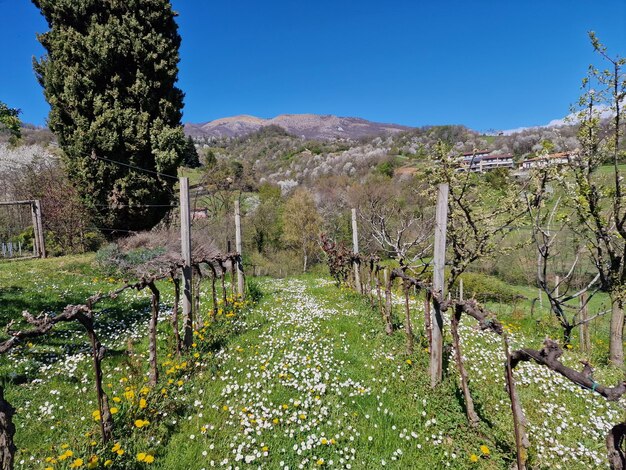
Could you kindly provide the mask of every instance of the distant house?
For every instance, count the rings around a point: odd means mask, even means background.
[[[476,151],[468,152],[464,153],[459,156],[459,171],[475,171],[473,169],[478,162],[484,157],[490,154],[492,152],[488,150],[474,150]]]
[[[483,157],[478,164],[478,170],[474,170],[482,172],[487,171],[499,168],[514,168],[513,154],[493,154]]]
[[[515,165],[513,159],[513,155],[509,154],[493,154],[485,152],[480,153],[473,153],[464,155],[459,168],[460,171],[480,172],[484,172],[499,168],[508,168],[512,169]]]
[[[206,219],[208,216],[208,209],[206,208],[196,208],[191,211],[191,216],[192,220]]]
[[[535,168],[541,168],[545,167],[549,165],[561,165],[566,164],[570,162],[572,157],[576,155],[576,151],[572,152],[562,152],[545,155],[529,159],[524,160],[522,163],[522,170],[529,170]]]

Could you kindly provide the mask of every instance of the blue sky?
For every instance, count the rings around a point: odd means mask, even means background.
[[[372,120],[418,126],[432,124],[464,124],[477,130],[504,129],[543,124],[568,114],[570,104],[577,100],[580,81],[590,62],[597,62],[587,37],[587,30],[594,30],[613,54],[626,55],[626,0],[501,0],[361,1],[332,0],[223,1],[173,0],[182,38],[179,86],[186,93],[184,122],[200,122],[243,113],[269,118],[282,113],[312,113],[357,116]],[[48,27],[29,0],[0,0],[0,101],[21,109],[23,121],[44,125],[48,109],[32,69],[32,57],[44,53],[34,37]]]

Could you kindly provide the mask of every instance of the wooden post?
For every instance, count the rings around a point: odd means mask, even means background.
[[[356,209],[352,208],[352,225],[353,247],[353,252],[355,255],[359,255],[358,234],[358,229],[356,215]],[[353,266],[355,282],[355,285],[357,292],[362,293],[362,288],[360,280],[359,262],[355,260]]]
[[[475,428],[479,423],[479,418],[475,410],[473,400],[469,388],[467,372],[464,366],[461,348],[460,337],[458,331],[458,327],[461,319],[462,311],[461,306],[456,305],[451,320],[451,332],[453,339],[456,359],[461,385],[465,400],[466,414],[470,425]]]
[[[449,188],[447,183],[441,183],[438,188],[438,194],[436,212],[433,270],[433,289],[440,299],[435,299],[433,312],[434,316],[431,322],[432,334],[432,338],[430,352],[430,367],[431,387],[434,387],[441,382],[443,369],[443,318],[439,303],[444,299],[445,254],[446,248],[446,235],[448,208],[448,196]]]
[[[384,272],[385,294],[385,330],[387,335],[391,335],[393,333],[392,312],[392,306],[391,283],[389,269],[385,267]]]
[[[37,234],[39,241],[39,254],[41,258],[46,258],[47,254],[46,253],[44,231],[43,233],[42,217],[40,201],[35,199],[34,204],[36,212]]]
[[[189,197],[189,181],[187,177],[182,177],[179,179],[180,191],[180,212],[181,234],[181,251],[184,264],[182,271],[182,278],[183,290],[182,303],[184,320],[184,332],[183,343],[186,349],[192,346],[193,340],[192,290],[191,243],[191,225]]]
[[[236,250],[239,255],[239,259],[237,263],[237,292],[241,299],[244,295],[244,275],[242,267],[242,241],[241,230],[240,207],[239,200],[235,200],[235,214],[236,236]]]
[[[555,277],[555,284],[554,297],[558,299],[559,295],[559,292],[560,278],[557,274]]]
[[[590,354],[591,350],[591,343],[589,334],[588,319],[587,293],[583,293],[580,297],[580,328],[579,339],[581,352],[586,354]]]
[[[33,244],[34,256],[40,256],[40,242],[38,232],[38,212],[35,205],[33,200],[31,204],[31,210],[33,229]],[[3,244],[3,257],[5,253],[4,244]]]
[[[506,334],[502,336],[505,355],[505,375],[507,390],[509,395],[513,420],[516,449],[516,454],[517,470],[526,470],[527,451],[529,444],[528,438],[526,432],[526,420],[517,393],[511,365],[511,358],[509,350],[508,338]]]

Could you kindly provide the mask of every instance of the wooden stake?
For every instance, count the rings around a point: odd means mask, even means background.
[[[45,238],[43,229],[42,218],[41,206],[39,200],[35,200],[34,203],[37,213],[37,222],[39,242],[40,252],[40,256],[45,259],[47,256],[45,244]]]
[[[149,324],[149,366],[150,370],[149,375],[149,382],[150,386],[155,386],[158,381],[157,341],[157,326],[160,297],[160,293],[155,284],[152,282],[147,285],[151,292],[151,316]]]
[[[358,229],[356,215],[356,209],[352,207],[352,224],[353,246],[353,252],[355,255],[359,255],[358,234]],[[353,267],[355,281],[355,285],[357,292],[362,293],[362,288],[360,280],[360,275],[359,268],[360,264],[355,259]]]
[[[505,333],[502,337],[506,359],[505,364],[505,370],[507,390],[509,394],[513,419],[515,437],[517,470],[525,470],[525,465],[527,457],[527,450],[529,446],[529,442],[526,432],[526,420],[517,394],[511,366],[511,359],[507,335]]]
[[[239,259],[237,263],[237,290],[238,294],[242,299],[244,296],[244,275],[242,263],[242,241],[241,228],[240,207],[239,200],[235,200],[235,214],[236,236],[236,250],[239,255]]]
[[[384,271],[385,295],[385,328],[386,334],[390,335],[393,333],[392,314],[392,309],[391,286],[391,282],[388,268],[385,268]]]
[[[446,235],[448,208],[448,196],[449,188],[447,183],[441,183],[438,188],[438,196],[437,200],[435,232],[433,268],[433,290],[439,294],[442,300],[445,294],[444,289],[445,265]],[[434,317],[431,322],[432,330],[432,336],[430,352],[430,367],[431,387],[435,387],[442,381],[443,365],[443,318],[439,302],[435,300],[433,309]]]
[[[184,336],[183,341],[185,348],[191,347],[193,340],[193,324],[192,301],[192,278],[191,255],[191,225],[189,195],[189,181],[187,177],[182,177],[179,179],[180,191],[180,212],[181,234],[181,251],[184,264],[182,271],[182,277],[183,291],[182,302],[184,321]]]
[[[405,283],[404,289],[405,299],[405,331],[407,339],[407,354],[412,355],[414,351],[414,341],[411,320],[410,316],[410,312],[409,291],[410,287],[408,283]]]
[[[180,348],[180,342],[181,344],[180,336],[178,314],[180,299],[180,279],[176,275],[172,275],[172,279],[174,286],[174,290],[175,294],[174,299],[174,303],[172,313],[172,325],[174,332],[175,348],[177,356],[180,356],[181,351]]]
[[[453,339],[455,351],[455,355],[461,383],[461,387],[464,395],[466,410],[466,414],[470,425],[475,428],[479,423],[479,418],[475,410],[473,400],[470,393],[467,374],[463,363],[460,340],[458,330],[458,326],[461,318],[462,308],[458,304],[452,313],[451,324],[451,331]]]
[[[580,309],[581,313],[580,322],[581,320],[580,327],[579,339],[581,351],[586,354],[590,354],[591,350],[591,344],[589,332],[588,317],[587,294],[583,293],[580,297]]]

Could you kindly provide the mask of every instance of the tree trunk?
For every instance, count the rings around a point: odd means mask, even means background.
[[[217,301],[216,282],[217,274],[215,269],[213,265],[209,264],[211,271],[211,280],[212,300],[212,304],[213,302],[211,313],[211,320],[215,322],[217,311]]]
[[[424,310],[424,317],[425,331],[428,342],[429,348],[429,352],[432,345],[432,338],[431,315],[431,295],[428,291],[425,293]]]
[[[149,363],[150,367],[149,382],[150,386],[155,386],[158,381],[157,345],[157,324],[159,308],[160,294],[154,283],[150,283],[148,286],[152,293],[151,304],[152,304],[151,315],[149,326]]]
[[[614,365],[618,367],[623,367],[624,363],[623,340],[624,314],[623,303],[619,298],[612,297],[612,312],[610,325],[609,348],[609,361]]]
[[[308,258],[307,254],[304,254],[303,259],[303,273],[305,273],[307,272],[307,268]]]
[[[392,314],[392,302],[391,287],[392,283],[390,278],[388,269],[385,269],[384,273],[385,287],[385,330],[387,335],[391,335],[393,333]]]
[[[407,354],[411,356],[414,352],[414,341],[411,321],[410,314],[409,291],[410,286],[407,282],[404,289],[405,293],[405,331],[407,338]]]
[[[13,421],[13,416],[16,410],[5,400],[3,387],[0,384],[0,460],[1,470],[13,470],[14,456],[17,449],[14,443],[15,427]]]
[[[462,312],[462,308],[457,305],[452,314],[451,323],[451,331],[454,343],[455,353],[458,370],[465,402],[466,412],[469,423],[474,428],[478,426],[479,420],[478,416],[475,411],[473,401],[469,389],[467,374],[463,363],[461,350],[460,339],[458,332],[458,327]]]
[[[92,355],[94,367],[96,391],[100,415],[100,424],[103,442],[105,445],[112,439],[113,423],[107,397],[102,385],[102,375],[101,362],[105,353],[105,349],[101,344],[94,330],[92,318],[86,315],[82,315],[77,318],[87,332],[92,348]]]
[[[526,468],[527,450],[530,444],[526,432],[526,420],[517,393],[512,368],[508,341],[506,334],[502,336],[505,355],[505,375],[507,390],[509,395],[513,420],[516,448],[516,458],[518,470],[523,470]]]
[[[172,279],[174,286],[174,304],[172,314],[172,325],[174,332],[175,348],[177,356],[180,356],[181,350],[180,345],[181,347],[178,313],[180,298],[180,281],[178,277],[172,275]]]
[[[194,283],[194,303],[193,307],[194,311],[194,317],[196,324],[196,330],[203,328],[204,324],[202,314],[200,310],[200,295],[201,279],[201,275],[200,268],[198,267],[193,269],[195,270],[194,274],[195,276]]]
[[[626,432],[626,423],[621,423],[614,426],[609,432],[606,438],[606,445],[608,453],[609,464],[611,470],[624,470],[626,467],[626,456],[623,449],[624,439]]]

